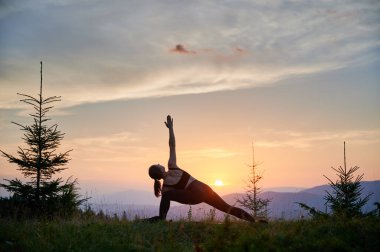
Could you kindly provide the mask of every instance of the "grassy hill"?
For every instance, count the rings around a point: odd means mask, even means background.
[[[227,221],[220,223],[204,221],[200,222],[190,222],[182,221],[149,223],[137,220],[133,221],[97,217],[86,219],[82,218],[68,221],[59,220],[51,221],[40,221],[34,220],[18,221],[6,219],[0,219],[0,251],[376,251],[380,246],[380,218],[366,218],[343,221],[329,219],[325,220],[279,221],[267,224]]]

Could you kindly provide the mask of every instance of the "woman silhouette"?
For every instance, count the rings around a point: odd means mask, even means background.
[[[165,123],[165,124],[169,131],[169,139],[170,155],[168,163],[168,171],[166,171],[164,166],[157,164],[150,166],[149,171],[149,175],[154,181],[154,193],[157,197],[161,196],[159,215],[151,218],[148,220],[165,220],[168,211],[170,207],[170,202],[175,201],[184,204],[188,204],[192,205],[204,202],[219,210],[237,217],[241,219],[253,222],[255,221],[253,217],[243,210],[228,204],[216,193],[207,185],[195,179],[188,173],[177,166],[175,144],[175,139],[173,127],[173,120],[169,114]],[[160,180],[163,179],[163,186],[161,186]]]

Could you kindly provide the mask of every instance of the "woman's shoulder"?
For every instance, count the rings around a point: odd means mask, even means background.
[[[170,165],[172,166],[168,166],[169,171],[172,170],[182,170],[179,166],[175,165]]]

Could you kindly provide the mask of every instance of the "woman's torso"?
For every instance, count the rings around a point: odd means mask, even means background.
[[[189,174],[185,171],[177,167],[175,168],[169,168],[168,171],[167,175],[164,180],[163,187],[163,192],[176,189],[179,190],[183,190],[187,188],[190,184],[191,182],[195,181],[195,178],[194,178]]]

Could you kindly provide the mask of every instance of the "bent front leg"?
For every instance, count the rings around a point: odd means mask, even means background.
[[[175,201],[182,204],[187,204],[192,205],[201,203],[203,200],[202,194],[192,192],[189,190],[171,190],[163,193],[161,197],[160,208],[160,218],[165,219],[169,210],[170,206],[170,201]]]

